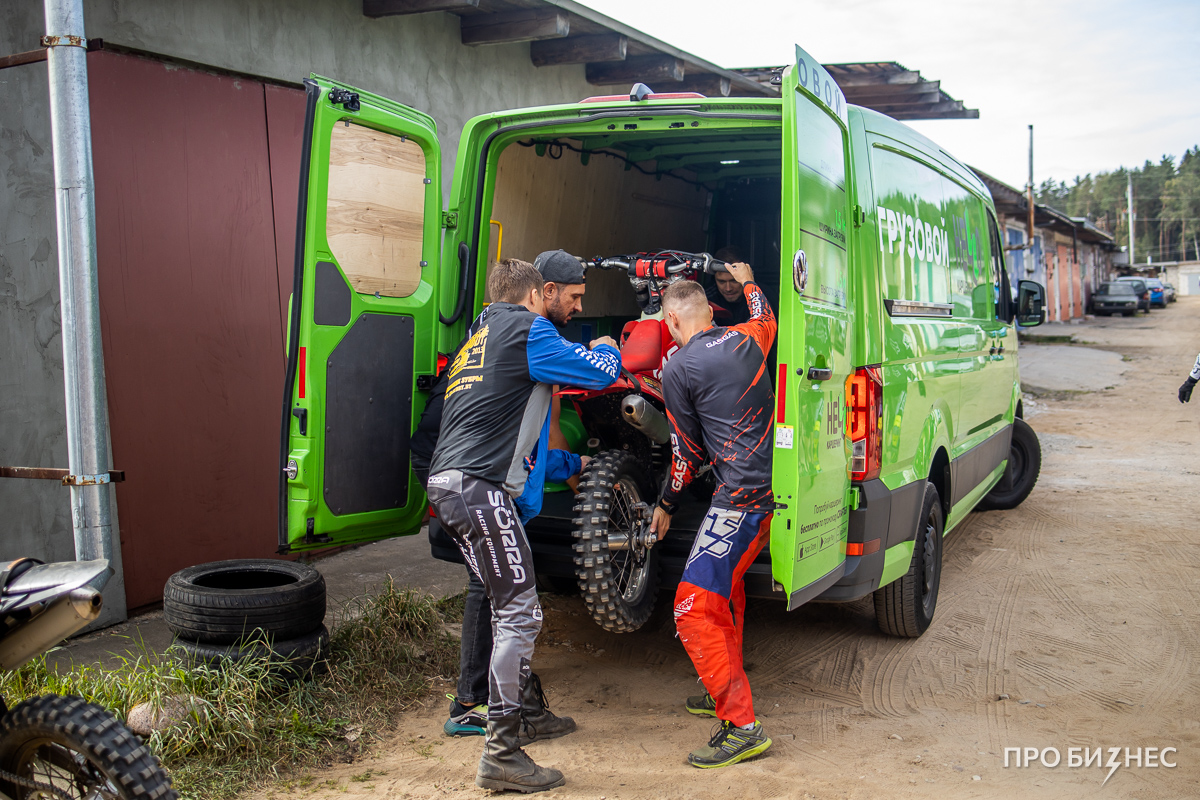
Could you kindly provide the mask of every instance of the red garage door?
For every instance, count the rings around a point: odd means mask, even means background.
[[[271,555],[276,547],[278,433],[283,375],[283,323],[291,280],[304,97],[301,91],[180,67],[145,58],[99,51],[88,57],[96,189],[99,284],[113,458],[129,477],[116,488],[128,606],[134,608],[159,601],[165,578],[180,568],[208,560]]]

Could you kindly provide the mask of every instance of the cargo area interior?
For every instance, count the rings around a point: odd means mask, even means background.
[[[508,145],[498,156],[491,207],[489,266],[510,256],[530,261],[543,250],[562,249],[578,257],[607,257],[668,249],[713,253],[732,245],[754,270],[756,280],[777,309],[779,286],[782,143],[779,128],[741,131],[677,131],[615,136],[606,141],[533,135]],[[642,314],[625,273],[589,268],[582,312],[562,332],[568,340],[586,342],[602,334],[618,338],[624,324]],[[562,538],[553,555],[565,574],[571,574],[570,525],[574,495],[562,486],[548,486],[541,517],[529,527],[544,541]],[[573,410],[563,403],[562,430],[575,453],[589,453],[588,436]],[[694,497],[677,513],[673,528],[695,532],[707,508],[709,497]],[[701,276],[705,286],[713,285],[711,276]]]

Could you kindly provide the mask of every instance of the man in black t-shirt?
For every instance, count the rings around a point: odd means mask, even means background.
[[[717,321],[724,326],[747,323],[752,316],[743,291],[743,285],[729,271],[719,271],[714,274],[715,285],[706,288],[706,296],[709,301],[729,313],[730,317],[723,317]],[[713,256],[718,260],[727,263],[736,263],[745,261],[737,248],[730,246],[719,250]]]

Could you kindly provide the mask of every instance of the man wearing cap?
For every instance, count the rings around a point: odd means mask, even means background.
[[[468,585],[460,650],[460,671],[456,695],[451,697],[448,717],[443,728],[448,736],[485,735],[488,710],[488,667],[493,645],[492,612],[483,584],[468,567]],[[573,482],[590,459],[572,453],[557,424],[558,398],[554,398],[546,457],[533,459],[523,494],[514,501],[523,526],[541,511],[545,483]],[[540,254],[534,263],[543,279],[543,315],[559,326],[566,325],[574,314],[580,312],[585,286],[585,271],[577,259],[560,250]],[[551,712],[538,675],[531,672],[522,699],[521,745],[561,737],[577,729],[571,717],[559,717]],[[410,444],[414,472],[423,483],[427,482],[429,466],[439,438],[447,379],[444,373],[434,386]],[[428,534],[433,558],[465,564],[462,554],[436,518],[429,523]],[[450,359],[452,363],[468,339],[477,332],[487,317],[490,306],[469,327],[467,337]]]
[[[550,321],[568,320],[578,308],[583,286],[556,288],[550,309],[545,301],[548,281],[527,263],[509,259],[495,266],[487,282],[493,301],[484,320],[456,356],[447,373],[443,419],[429,472],[428,495],[439,519],[486,592],[493,636],[489,662],[489,693],[485,750],[477,771],[476,785],[497,790],[539,791],[561,785],[563,778],[558,770],[540,768],[520,748],[530,740],[551,737],[530,722],[529,707],[560,735],[574,730],[574,723],[550,715],[529,663],[542,618],[534,583],[532,556],[521,521],[541,510],[541,488],[549,455],[551,385],[561,383],[588,388],[605,388],[619,376],[620,354],[608,336],[591,342],[591,349],[559,337]],[[550,253],[548,272],[551,277],[576,277],[582,285],[582,268],[575,259],[576,275],[554,270]]]

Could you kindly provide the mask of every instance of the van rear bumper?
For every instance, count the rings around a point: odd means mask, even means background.
[[[878,589],[884,566],[886,549],[913,539],[924,491],[924,481],[916,481],[894,490],[888,489],[881,480],[875,479],[855,485],[859,491],[859,506],[849,513],[847,543],[863,543],[866,550],[875,545],[875,551],[863,556],[847,556],[844,575],[829,588],[815,598],[816,601],[847,602],[861,598]]]

